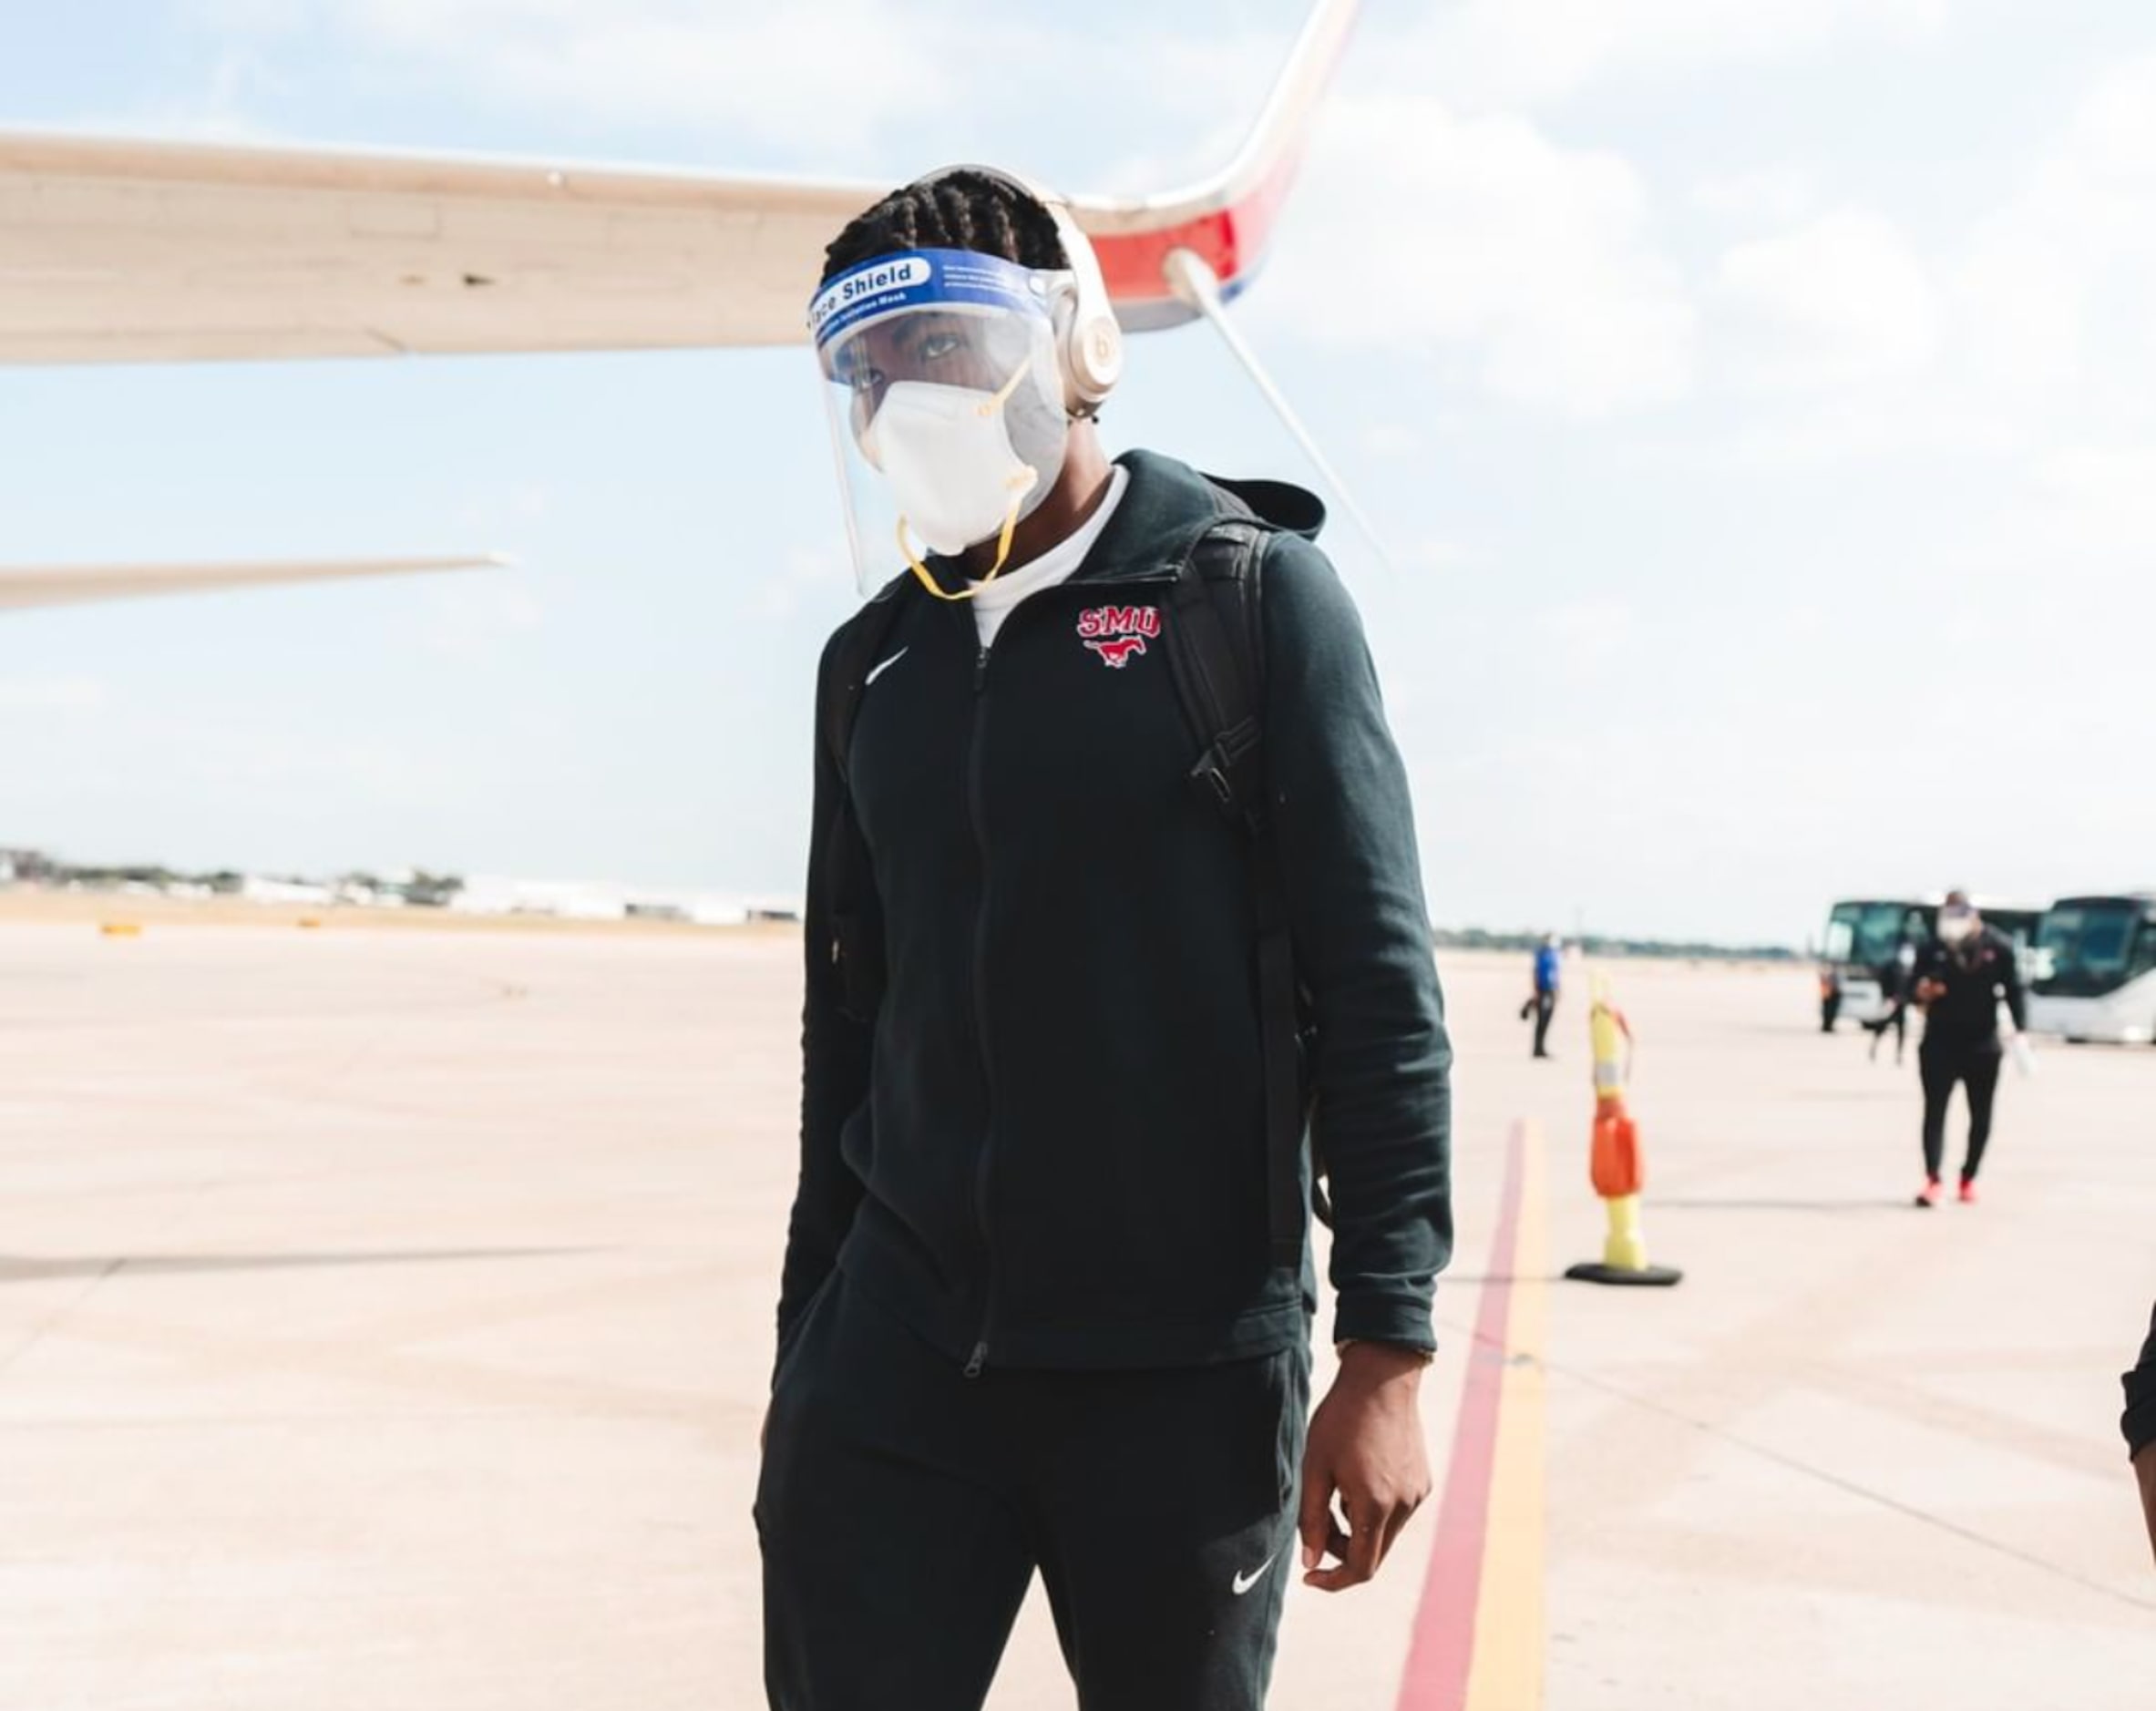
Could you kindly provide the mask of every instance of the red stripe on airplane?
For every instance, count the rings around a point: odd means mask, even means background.
[[[1164,272],[1166,257],[1176,249],[1189,249],[1205,261],[1226,288],[1252,270],[1265,252],[1296,172],[1298,157],[1290,150],[1250,194],[1230,206],[1166,229],[1093,237],[1093,242],[1112,301],[1152,302],[1173,296]]]

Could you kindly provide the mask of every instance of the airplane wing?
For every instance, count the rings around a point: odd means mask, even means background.
[[[0,610],[261,586],[506,566],[511,561],[496,554],[184,564],[123,564],[84,566],[0,566]]]
[[[784,344],[805,341],[804,311],[827,239],[888,184],[0,131],[0,364]],[[1180,248],[1199,255],[1230,297],[1258,263],[1299,159],[1301,138],[1352,24],[1357,0],[1319,0],[1256,127],[1230,166],[1197,185],[1150,198],[1073,198],[1126,326],[1151,330],[1193,318],[1163,263]]]

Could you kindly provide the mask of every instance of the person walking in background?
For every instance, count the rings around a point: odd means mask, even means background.
[[[1878,1020],[1863,1024],[1873,1036],[1869,1057],[1875,1062],[1884,1035],[1891,1029],[1896,1040],[1895,1066],[1900,1067],[1904,1063],[1915,967],[1920,946],[1925,937],[1922,916],[1913,910],[1907,915],[1893,959],[1879,969],[1882,986],[1889,1009]]]
[[[1546,1059],[1552,1055],[1546,1049],[1547,1035],[1557,1002],[1561,980],[1561,945],[1557,935],[1548,934],[1536,949],[1533,960],[1533,992],[1520,1011],[1522,1020],[1534,1018],[1533,1058]]]
[[[1947,1106],[1957,1082],[1966,1090],[1970,1123],[1967,1144],[1960,1173],[1959,1198],[1964,1204],[1976,1202],[1975,1182],[1988,1142],[2003,1051],[1997,1011],[2003,999],[2017,1030],[2026,1028],[2025,1001],[2015,948],[2004,936],[1986,927],[1964,891],[1952,891],[1939,911],[1935,936],[1917,956],[1914,999],[1927,1019],[1919,1058],[1925,1101],[1923,1132],[1925,1180],[1915,1201],[1919,1208],[1939,1204]]]

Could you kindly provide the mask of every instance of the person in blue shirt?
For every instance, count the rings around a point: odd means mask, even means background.
[[[1558,999],[1561,976],[1561,945],[1556,934],[1547,935],[1535,953],[1533,968],[1534,993],[1521,1009],[1522,1020],[1532,1015],[1535,1019],[1533,1056],[1537,1059],[1548,1059],[1552,1054],[1546,1050],[1546,1038]]]

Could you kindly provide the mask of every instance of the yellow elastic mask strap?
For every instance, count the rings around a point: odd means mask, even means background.
[[[953,603],[971,599],[997,577],[1008,559],[1022,499],[1038,481],[1038,471],[1028,467],[1026,484],[1010,504],[1000,536],[996,558],[991,569],[973,586],[953,593],[942,588],[915,553],[908,537],[906,519],[901,516],[897,526],[897,542],[915,577],[932,597]],[[1030,369],[1032,360],[1031,356],[1020,364],[1001,389],[976,407],[984,417],[999,413]]]
[[[915,553],[909,539],[906,520],[902,516],[896,526],[898,542],[912,572],[929,594],[941,600],[955,602],[973,599],[999,574],[1008,558],[1019,514],[1020,500],[1014,499],[1008,510],[1000,536],[996,559],[989,572],[975,584],[955,593],[941,587]]]
[[[988,400],[978,406],[979,413],[984,416],[995,414],[1002,409],[1021,381],[1030,370],[1033,358],[1030,355],[1019,364],[1006,383]]]

